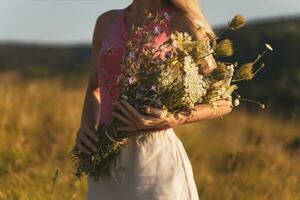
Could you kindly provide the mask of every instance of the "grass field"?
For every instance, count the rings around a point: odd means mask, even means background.
[[[67,157],[68,152],[73,144],[76,129],[78,128],[85,89],[86,80],[73,79],[68,81],[63,81],[59,78],[38,80],[26,80],[5,77],[0,79],[0,200],[58,200],[85,199],[87,185],[85,179],[77,180],[72,174],[72,166]],[[241,110],[236,110],[222,119],[218,119],[186,125],[175,128],[176,133],[183,143],[192,163],[199,193],[201,200],[225,200],[234,199],[241,200],[245,199],[254,200],[272,199],[277,200],[295,200],[300,198],[300,121],[296,119],[283,120],[283,119],[259,110],[256,114],[251,114]]]

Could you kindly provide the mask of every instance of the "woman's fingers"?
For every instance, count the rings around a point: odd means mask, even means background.
[[[95,131],[94,131],[90,129],[86,128],[83,130],[85,134],[89,136],[92,140],[93,142],[98,143],[99,141],[99,139],[96,134]]]
[[[90,155],[91,153],[85,146],[84,147],[78,139],[77,141],[76,148],[82,152],[83,154]]]
[[[84,134],[79,134],[79,138],[80,142],[84,145],[90,150],[95,152],[97,151],[97,147],[96,145],[92,143],[91,139]]]
[[[218,106],[232,106],[232,101],[230,100],[219,100],[217,103]]]
[[[133,131],[139,129],[145,129],[159,127],[163,126],[163,124],[166,120],[163,114],[162,110],[153,108],[152,109],[150,108],[151,112],[148,114],[152,113],[151,114],[150,116],[146,116],[142,114],[126,101],[121,99],[121,103],[117,102],[115,102],[115,104],[119,109],[122,113],[111,112],[113,113],[111,114],[127,125],[132,128],[120,129],[119,130],[129,131]]]
[[[164,114],[162,109],[158,109],[150,106],[148,106],[145,111],[146,111],[146,113],[158,118],[164,117]]]
[[[141,114],[132,106],[126,101],[125,100],[121,100],[121,102],[129,113],[130,113],[130,115],[134,117],[134,119],[138,121],[138,120],[143,119],[144,116]]]
[[[124,113],[122,114],[127,117],[129,120],[133,122],[134,120],[135,122],[135,120],[126,109],[123,105],[124,104],[119,103],[121,102],[116,101],[115,103],[114,101],[114,105],[122,112],[120,113]]]
[[[124,123],[130,126],[133,126],[133,123],[120,114],[115,112],[112,112],[112,116],[116,117],[117,118]]]

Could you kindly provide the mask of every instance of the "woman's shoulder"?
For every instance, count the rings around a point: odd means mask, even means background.
[[[123,10],[124,9],[112,9],[114,10],[109,10],[103,13],[98,16],[95,24],[93,38],[93,44],[95,44],[97,46],[102,43],[102,39],[104,36],[106,32],[106,31],[117,17]]]
[[[102,30],[100,29],[104,29],[113,22],[120,13],[121,11],[122,13],[123,9],[112,9],[114,10],[109,10],[99,15],[96,21],[96,28]]]

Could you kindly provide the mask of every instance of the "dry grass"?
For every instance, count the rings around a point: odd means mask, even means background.
[[[86,81],[80,80],[66,83],[59,79],[35,80],[24,80],[16,78],[6,80],[0,78],[0,111],[1,115],[0,122],[0,199],[38,200],[43,199],[63,200],[72,199],[85,199],[86,191],[86,180],[79,181],[72,176],[72,166],[66,156],[73,144],[75,130],[79,124],[82,104]],[[223,119],[219,119],[177,127],[175,130],[184,145],[192,163],[195,177],[201,199],[239,199],[247,199],[251,200],[260,199],[280,199],[289,200],[300,199],[300,162],[299,155],[300,149],[299,120],[283,120],[278,117],[261,112],[257,114],[251,114],[241,111],[235,111]],[[57,169],[59,170],[57,179],[53,181],[54,174]]]

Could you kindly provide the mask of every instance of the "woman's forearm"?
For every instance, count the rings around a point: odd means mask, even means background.
[[[180,118],[180,124],[192,123],[193,122],[206,120],[216,118],[224,115],[229,113],[232,109],[230,105],[219,105],[217,111],[214,111],[212,107],[211,109],[211,106],[204,104],[198,104],[200,105],[196,105],[190,112],[181,112],[179,113],[181,117]]]
[[[93,91],[89,89],[87,89],[84,101],[82,113],[81,118],[81,127],[88,127],[92,129],[96,129],[95,128],[100,119],[100,96],[99,89],[96,89]]]

